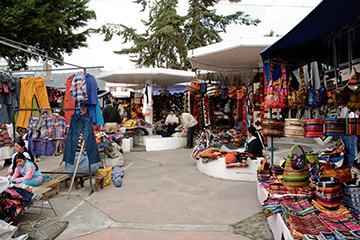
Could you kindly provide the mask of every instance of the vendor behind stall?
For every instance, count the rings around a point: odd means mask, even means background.
[[[103,117],[105,125],[106,132],[108,133],[112,133],[117,132],[118,128],[118,124],[122,123],[121,122],[121,118],[116,108],[114,107],[113,107],[112,103],[109,103],[105,106],[107,107],[103,109]]]
[[[257,131],[255,127],[251,125],[248,129],[248,137],[249,139],[246,146],[245,151],[246,152],[248,152],[252,154],[256,157],[262,157],[263,155],[263,151],[265,148],[264,142],[262,137],[260,133]]]

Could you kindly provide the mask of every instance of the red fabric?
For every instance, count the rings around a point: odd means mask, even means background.
[[[69,90],[70,90],[71,84],[74,77],[72,76],[70,76],[66,81],[65,101],[64,106],[66,108],[75,108],[75,102],[72,97]],[[65,110],[65,120],[67,125],[71,124],[70,123],[71,117],[75,112],[75,110]]]

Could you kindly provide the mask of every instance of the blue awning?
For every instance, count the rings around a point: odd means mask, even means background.
[[[307,62],[315,60],[321,62],[326,63],[330,60],[329,64],[332,64],[333,48],[331,43],[326,41],[332,33],[337,34],[336,42],[336,51],[339,64],[340,63],[348,61],[348,27],[355,26],[354,34],[351,38],[351,42],[353,54],[353,59],[360,58],[360,29],[356,28],[360,23],[360,1],[356,0],[324,0],[295,27],[279,40],[267,48],[263,50],[260,54],[264,62],[269,59],[280,58],[284,60],[297,59]]]

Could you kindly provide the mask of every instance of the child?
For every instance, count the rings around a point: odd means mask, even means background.
[[[41,173],[36,163],[26,158],[23,153],[19,153],[15,156],[14,161],[14,163],[16,166],[14,173],[10,180],[10,183],[23,183],[30,186],[37,186],[41,184],[43,178]]]

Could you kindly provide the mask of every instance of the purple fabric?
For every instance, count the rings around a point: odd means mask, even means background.
[[[48,156],[52,156],[53,154],[53,145],[51,141],[49,141],[41,139],[34,139],[31,137],[29,137],[28,144],[29,149],[28,149],[33,155],[38,154]]]

